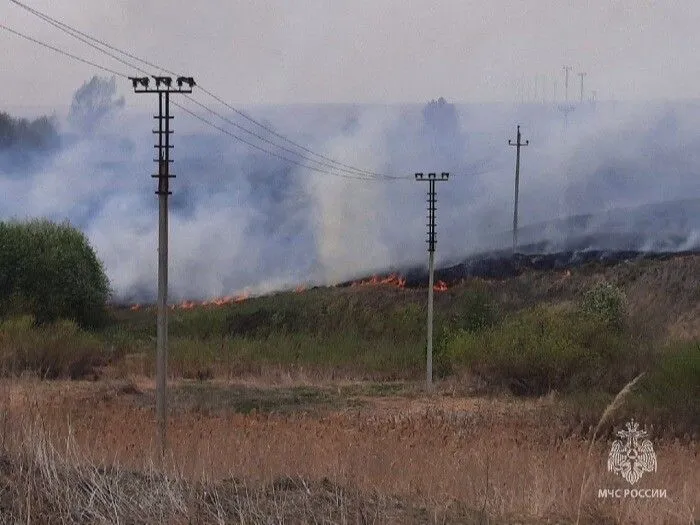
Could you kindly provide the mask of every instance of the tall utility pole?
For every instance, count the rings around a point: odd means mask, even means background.
[[[170,93],[191,93],[196,81],[191,77],[178,77],[176,81],[177,87],[173,86],[172,77],[154,76],[155,88],[149,88],[150,77],[129,77],[136,93],[157,93],[159,100],[159,113],[154,118],[158,120],[158,129],[152,132],[158,135],[158,143],[154,146],[158,151],[158,158],[153,160],[158,164],[158,173],[151,176],[158,179],[159,215],[158,254],[158,282],[156,392],[157,444],[162,458],[166,449],[167,409],[166,393],[167,381],[168,332],[167,315],[168,281],[168,211],[169,179],[176,177],[170,173],[170,151],[173,147],[170,143],[171,128],[170,122],[174,117],[170,115]]]
[[[515,144],[510,139],[507,143],[511,146],[515,146],[516,148],[515,186],[514,206],[513,229],[513,254],[517,253],[516,252],[518,240],[517,238],[518,228],[518,211],[519,189],[520,156],[520,148],[529,145],[529,140],[525,140],[524,144],[521,140],[520,125],[517,125],[517,136]]]
[[[563,69],[565,73],[565,100],[563,104],[559,106],[559,110],[563,112],[565,118],[564,121],[565,128],[568,128],[568,114],[574,110],[574,105],[569,104],[568,93],[569,77],[569,73],[573,67],[564,65]]]
[[[580,103],[583,103],[584,97],[584,77],[586,76],[586,72],[582,72],[578,74],[580,78]]]
[[[429,258],[429,275],[428,298],[427,329],[427,358],[426,381],[428,390],[432,388],[432,379],[433,321],[434,268],[434,256],[436,240],[435,226],[436,214],[436,194],[435,183],[439,181],[447,181],[449,177],[449,173],[443,173],[439,177],[434,173],[429,173],[425,177],[423,173],[416,173],[414,178],[418,181],[428,181],[429,185],[427,202],[428,204],[428,231],[427,238]]]
[[[572,67],[570,66],[563,66],[563,68],[565,72],[565,103],[568,103],[568,95],[569,77],[569,73],[572,69]]]

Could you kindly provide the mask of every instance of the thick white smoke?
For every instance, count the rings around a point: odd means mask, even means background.
[[[695,249],[698,245],[700,180],[699,133],[692,128],[700,109],[692,103],[580,105],[567,117],[554,105],[453,105],[441,100],[421,106],[299,106],[250,109],[252,114],[319,153],[369,171],[409,177],[399,182],[353,180],[316,173],[261,153],[199,123],[176,108],[170,230],[170,285],[172,300],[205,298],[249,291],[259,293],[306,283],[333,283],[374,272],[424,263],[427,184],[412,181],[414,172],[450,172],[450,181],[438,184],[438,263],[447,264],[479,251],[510,246],[512,221],[514,149],[507,145],[519,123],[530,144],[522,152],[520,215],[522,245],[542,243],[537,249],[558,250],[574,243],[577,248]],[[157,221],[153,155],[152,116],[122,108],[116,93],[101,81],[92,81],[96,94],[83,86],[78,94],[84,102],[63,129],[61,146],[55,151],[33,153],[32,162],[15,162],[13,155],[0,154],[0,188],[5,196],[1,218],[47,217],[71,222],[86,232],[106,268],[118,301],[153,300],[156,291]],[[686,199],[682,204],[656,205]]]

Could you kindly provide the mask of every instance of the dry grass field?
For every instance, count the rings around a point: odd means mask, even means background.
[[[429,395],[417,383],[373,384],[341,382],[321,383],[290,377],[274,382],[250,377],[234,383],[179,381],[172,385],[168,453],[162,465],[154,449],[153,382],[145,377],[92,382],[42,381],[26,378],[2,381],[3,456],[0,465],[0,509],[6,523],[454,523],[575,523],[583,485],[580,523],[697,523],[700,518],[700,447],[693,440],[653,438],[658,459],[658,472],[646,474],[636,487],[666,489],[667,499],[599,499],[598,488],[630,487],[626,482],[605,469],[612,436],[604,435],[594,444],[572,431],[564,405],[554,396],[525,400],[502,396],[491,398],[463,396],[447,380]]]

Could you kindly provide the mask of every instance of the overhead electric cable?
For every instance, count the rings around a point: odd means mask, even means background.
[[[29,6],[17,0],[9,0],[13,3],[24,9],[47,22],[72,36],[74,33],[99,44],[111,50],[119,53],[152,68],[166,72],[174,76],[179,75],[174,72],[157,65],[153,64],[125,51],[115,47],[110,44],[69,25]]]
[[[87,39],[148,66],[173,75],[178,74],[161,66],[154,64],[116,47],[106,42],[73,27],[17,0],[9,0],[13,3],[62,31],[115,59],[144,73],[144,70],[117,57],[96,45],[85,41]],[[351,172],[363,175],[393,179],[403,179],[408,177],[398,177],[374,172],[354,167],[318,153],[296,142],[277,132],[268,126],[264,125],[228,103],[201,85],[198,85],[199,89],[232,111],[271,134],[310,154],[336,166],[340,166],[345,169],[335,168],[340,171]],[[259,136],[237,124],[236,126],[254,136]],[[276,144],[275,146],[286,151],[293,151]],[[295,152],[293,153],[304,158],[309,158]],[[274,144],[274,142],[266,140],[269,144]]]
[[[254,124],[260,127],[275,136],[286,141],[298,148],[306,152],[340,166],[350,169],[359,173],[376,176],[395,178],[405,178],[403,177],[393,177],[378,173],[357,168],[340,162],[320,154],[316,153],[310,149],[303,146],[280,134],[269,127],[259,122],[226,102],[202,86],[199,86],[200,90],[225,106],[232,111]]]
[[[284,151],[297,156],[309,162],[315,163],[335,171],[347,173],[353,175],[363,175],[365,179],[370,177],[392,179],[403,179],[407,177],[395,177],[387,175],[372,175],[359,173],[346,169],[336,167],[330,163],[317,160],[291,149],[280,145],[260,135],[253,132],[222,115],[204,104],[196,100],[192,96],[185,95],[186,98],[203,109],[235,127],[256,138],[261,141],[269,144]]]
[[[3,29],[15,35],[61,54],[68,57],[99,69],[124,78],[128,78],[128,75],[119,72],[91,61],[75,55],[71,53],[46,43],[8,27],[1,23],[0,24],[0,29]]]
[[[201,121],[239,141],[253,148],[285,161],[316,172],[352,179],[367,181],[378,180],[376,177],[338,173],[338,168],[332,168],[334,171],[327,169],[322,169],[312,166],[307,165],[284,156],[268,150],[249,141],[207,120],[177,103],[173,102],[174,105]],[[64,50],[41,41],[6,26],[0,23],[0,28],[67,57],[97,68],[123,78],[130,78],[127,74],[111,69],[68,52]],[[191,98],[189,99],[199,105],[206,108],[207,107]],[[209,110],[213,113],[216,114],[213,110]],[[311,159],[311,161],[318,162]]]
[[[307,165],[279,154],[270,151],[243,138],[199,115],[178,103],[173,100],[171,103],[190,115],[217,130],[251,147],[289,163],[317,172],[345,178],[366,181],[380,181],[375,177],[349,175]]]

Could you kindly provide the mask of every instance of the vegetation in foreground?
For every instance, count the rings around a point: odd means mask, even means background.
[[[348,386],[343,392],[332,393],[329,386],[231,388],[228,384],[178,382],[172,399],[168,451],[162,464],[153,443],[152,390],[136,381],[50,382],[26,378],[0,380],[3,426],[0,471],[0,517],[15,523],[117,523],[216,523],[236,521],[246,523],[574,523],[579,510],[578,495],[582,491],[581,524],[612,523],[694,523],[700,498],[697,444],[652,436],[660,467],[656,473],[646,474],[637,487],[665,487],[668,499],[608,501],[597,498],[597,489],[630,486],[605,468],[610,445],[608,435],[592,443],[569,432],[555,399],[539,400],[453,397],[442,384],[431,398],[407,384],[390,392],[372,389],[366,384]],[[262,403],[261,413],[230,402],[239,392]],[[338,406],[338,402],[360,395],[365,400],[363,406]],[[308,402],[314,389],[313,410]]]

